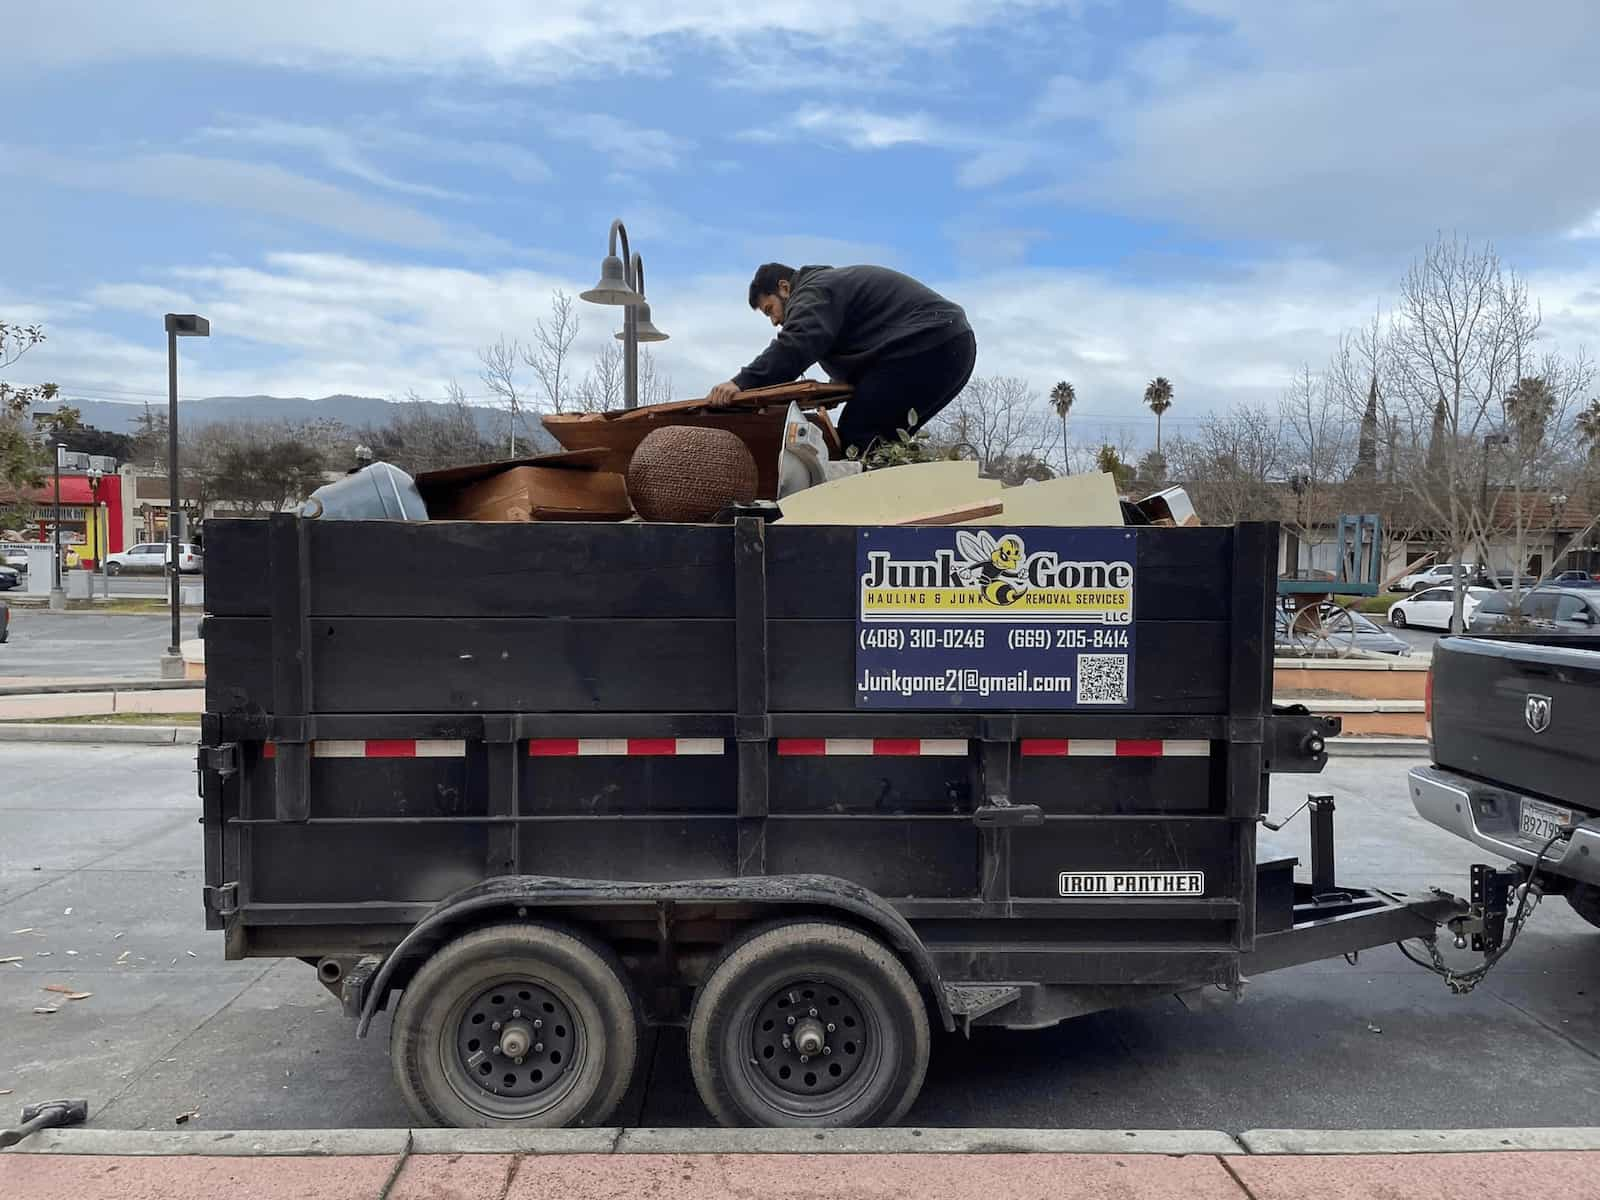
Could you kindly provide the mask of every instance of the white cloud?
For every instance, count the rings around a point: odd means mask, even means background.
[[[862,109],[809,105],[800,109],[790,120],[790,128],[819,142],[840,142],[855,149],[878,150],[908,144],[925,144],[941,141],[942,137],[931,119],[920,113],[901,115],[878,113]]]
[[[979,373],[1021,374],[1043,393],[1058,378],[1072,379],[1081,398],[1073,420],[1085,438],[1126,430],[1143,439],[1151,431],[1139,397],[1148,378],[1164,373],[1177,384],[1177,404],[1166,424],[1177,429],[1235,401],[1275,401],[1300,363],[1325,363],[1342,330],[1360,323],[1393,294],[1394,279],[1313,259],[1252,263],[1205,281],[1132,283],[1089,271],[1022,269],[931,283],[965,306],[979,335]],[[514,337],[546,313],[552,287],[575,293],[592,280],[558,273],[512,269],[474,271],[320,254],[278,254],[255,266],[206,265],[182,268],[155,280],[108,284],[90,292],[93,304],[146,315],[171,307],[203,312],[213,320],[213,338],[184,357],[184,395],[268,393],[286,395],[439,393],[452,377],[480,395],[476,350],[503,332]],[[745,303],[746,273],[669,277],[651,282],[653,317],[673,338],[653,349],[680,397],[697,395],[738,369],[765,345],[772,329]],[[61,319],[29,368],[80,390],[161,390],[165,372],[158,328],[138,344],[99,331],[96,317],[58,304]],[[1600,344],[1600,291],[1586,273],[1531,273],[1552,343],[1571,353],[1581,341]],[[583,366],[616,329],[614,311],[579,303],[582,330],[575,353]]]
[[[889,47],[934,44],[954,33],[1023,10],[1060,6],[1049,0],[876,0],[868,5],[829,0],[611,0],[603,5],[590,0],[478,0],[471,4],[444,5],[424,0],[283,0],[271,5],[233,5],[222,15],[205,0],[123,0],[111,6],[95,0],[51,0],[13,28],[17,61],[47,68],[57,64],[139,58],[191,58],[336,70],[375,70],[434,75],[481,72],[522,81],[662,68],[662,45],[674,39],[690,39],[721,48],[738,64],[751,41],[790,37],[811,47],[863,49],[880,62]]]
[[[453,249],[471,252],[503,251],[509,248],[500,240],[452,228],[421,211],[370,199],[274,165],[180,153],[142,154],[119,160],[81,160],[38,150],[13,148],[0,155],[0,177],[9,174],[85,190],[104,190],[239,210],[332,230],[357,238],[416,248]]]
[[[609,114],[599,113],[552,114],[545,125],[546,132],[564,139],[583,143],[596,152],[613,159],[618,166],[630,170],[676,168],[684,154],[693,149],[693,142],[662,130],[635,126]]]
[[[1236,237],[1317,245],[1408,246],[1443,227],[1502,239],[1558,235],[1587,219],[1600,196],[1600,156],[1584,152],[1600,123],[1600,27],[1587,0],[1553,0],[1538,11],[1425,0],[1399,6],[1356,0],[1338,5],[1195,3],[1215,33],[1159,37],[1128,50],[1109,83],[1054,80],[1039,102],[1042,115],[1091,120],[1100,150],[1063,158],[1063,182],[1047,196]]]

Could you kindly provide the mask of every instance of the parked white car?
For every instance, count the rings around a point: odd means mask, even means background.
[[[1395,591],[1412,592],[1440,585],[1451,585],[1456,574],[1466,574],[1470,579],[1477,576],[1477,568],[1475,564],[1441,564],[1430,567],[1423,571],[1407,575],[1401,578],[1395,586]]]
[[[1426,589],[1392,605],[1388,611],[1389,625],[1400,628],[1411,626],[1448,631],[1453,607],[1453,587],[1445,586]],[[1495,588],[1468,587],[1463,598],[1463,622],[1469,621],[1480,603],[1487,597],[1495,594]]]
[[[165,543],[140,543],[120,552],[106,555],[106,572],[110,575],[138,572],[161,573],[170,556],[170,546]],[[203,557],[198,548],[191,544],[179,543],[178,566],[180,573],[199,573],[203,567]]]

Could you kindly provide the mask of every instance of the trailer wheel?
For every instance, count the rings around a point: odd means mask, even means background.
[[[1600,888],[1586,884],[1577,884],[1566,895],[1569,904],[1578,915],[1591,925],[1600,928]]]
[[[575,931],[540,925],[501,925],[478,930],[444,946],[424,963],[403,993],[392,1024],[391,1057],[398,1086],[411,1112],[427,1123],[458,1127],[551,1127],[599,1125],[609,1118],[630,1085],[638,1055],[637,1007],[622,967],[610,950]]]
[[[851,928],[827,922],[799,921],[762,929],[729,948],[698,991],[690,1018],[689,1054],[697,1091],[721,1124],[798,1127],[855,1126],[895,1123],[911,1107],[922,1085],[931,1049],[927,1012],[913,979],[897,957],[882,943]]]

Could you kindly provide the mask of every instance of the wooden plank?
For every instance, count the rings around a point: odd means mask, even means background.
[[[455,619],[450,621],[404,618],[316,618],[311,627],[319,658],[312,697],[318,713],[643,712],[731,712],[735,709],[732,621]],[[208,695],[225,704],[228,712],[271,711],[271,662],[246,648],[268,637],[268,622],[262,618],[212,618],[208,620]]]
[[[1110,475],[1102,473],[1086,473],[1006,488],[1001,494],[1004,510],[1004,522],[1008,525],[1049,527],[1123,526],[1124,520],[1114,481]]]
[[[945,526],[999,518],[1004,506],[998,499],[993,501],[965,502],[933,512],[896,520],[892,524],[904,526]]]
[[[1226,712],[1229,639],[1226,621],[1153,621],[1137,623],[1135,634],[1134,700],[1138,714],[1188,713],[1217,714]],[[854,674],[855,628],[853,620],[780,620],[771,622],[770,641],[772,664],[771,706],[774,712],[855,712]]]
[[[732,618],[734,605],[732,531],[729,527],[593,523],[510,524],[466,522],[316,522],[310,528],[314,616],[409,617],[540,617]]]
[[[204,543],[206,612],[224,616],[265,616],[270,610],[268,523],[265,519],[210,518],[205,522]]]

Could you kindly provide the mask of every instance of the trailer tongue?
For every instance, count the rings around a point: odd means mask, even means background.
[[[642,1024],[687,1023],[694,1079],[711,1113],[730,1124],[841,1125],[893,1122],[916,1097],[937,1028],[1034,1027],[1154,995],[1238,989],[1246,975],[1421,936],[1468,911],[1455,899],[1352,888],[1333,876],[1332,798],[1313,800],[1311,881],[1294,881],[1295,860],[1255,861],[1269,772],[1319,772],[1338,722],[1270,704],[1275,528],[794,528],[742,514],[731,525],[208,522],[207,708],[201,753],[208,927],[224,931],[227,956],[302,957],[366,1030],[387,1009],[397,1084],[420,1121],[462,1125],[560,1125],[604,1122],[631,1080]]]

